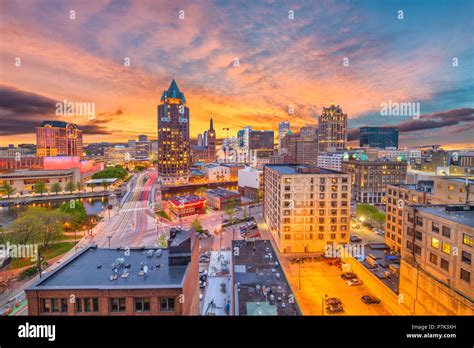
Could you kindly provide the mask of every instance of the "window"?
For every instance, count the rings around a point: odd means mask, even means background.
[[[450,238],[451,232],[450,228],[445,226],[443,226],[442,233],[443,236],[449,238]]]
[[[432,232],[439,233],[439,225],[437,223],[433,222],[432,223]]]
[[[462,262],[466,263],[470,265],[471,265],[471,261],[472,257],[471,253],[465,252],[467,251],[462,251],[462,256],[461,258]]]
[[[423,219],[421,217],[417,217],[416,219],[416,223],[417,225],[422,227],[423,225]]]
[[[438,256],[436,254],[430,253],[430,262],[437,265],[438,260]]]
[[[58,313],[59,311],[59,300],[57,299],[51,299],[51,312],[54,313]]]
[[[414,246],[414,250],[415,254],[420,255],[421,255],[421,248],[420,246],[415,244]]]
[[[67,300],[66,298],[62,298],[61,300],[60,298],[61,305],[60,303],[61,308],[62,309],[60,309],[62,313],[64,313],[68,311]]]
[[[465,270],[462,268],[461,267],[460,274],[460,278],[468,283],[470,283],[470,272]]]
[[[471,247],[473,246],[473,242],[474,240],[473,236],[469,235],[464,233],[463,236],[463,244]]]
[[[161,298],[160,303],[160,311],[174,311],[175,309],[175,303],[174,298]]]
[[[150,312],[150,298],[135,298],[135,311],[138,312]]]
[[[441,258],[441,260],[440,264],[441,268],[447,271],[449,271],[449,262],[446,260]]]
[[[110,311],[113,312],[125,312],[125,298],[112,298],[109,300],[110,306]]]
[[[50,299],[41,299],[41,309],[42,313],[50,313],[51,303]]]
[[[450,254],[450,250],[451,250],[450,244],[443,242],[442,243],[442,252],[447,253],[445,254]]]
[[[440,241],[437,239],[433,237],[432,236],[431,242],[431,246],[434,248],[439,249]]]
[[[291,240],[291,235],[289,234],[285,234],[284,237],[285,240]]]
[[[422,241],[422,236],[423,236],[422,232],[418,231],[415,231],[415,239],[420,240],[418,241]]]

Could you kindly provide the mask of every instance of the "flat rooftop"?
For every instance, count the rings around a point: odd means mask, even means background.
[[[302,175],[307,174],[342,174],[342,172],[337,171],[319,167],[315,166],[304,165],[300,164],[291,165],[273,164],[268,164],[264,167],[268,168],[267,167],[277,171],[282,174],[287,174],[289,175],[294,174],[298,174]]]
[[[232,250],[238,250],[238,253],[232,253],[232,260],[234,280],[234,288],[235,298],[234,309],[236,315],[287,315],[285,316],[302,315],[295,301],[289,302],[290,295],[293,295],[289,284],[276,256],[270,241],[264,240],[247,241],[239,240],[234,240],[232,243]]]
[[[470,210],[464,210],[462,206],[436,205],[432,206],[417,206],[417,210],[452,221],[471,227],[474,227],[474,206],[468,206]],[[451,210],[455,208],[457,210]]]
[[[213,189],[210,189],[205,192],[208,194],[209,194],[221,197],[231,197],[235,196],[240,195],[238,192],[229,190],[222,188],[217,188]]]
[[[74,170],[66,169],[68,170],[23,170],[5,174],[0,174],[1,179],[2,178],[8,178],[23,177],[28,176],[26,177],[35,176],[48,176],[69,175],[74,174]]]
[[[205,202],[205,201],[204,197],[192,194],[181,196],[176,196],[169,199],[169,203],[170,202],[176,207],[177,207],[188,204],[196,204]]]
[[[468,182],[468,184],[473,185],[474,185],[474,180],[473,178],[457,177],[439,177],[439,179],[441,179],[455,182],[464,183]]]
[[[89,246],[32,286],[26,290],[79,289],[139,289],[162,288],[181,288],[188,265],[169,266],[169,249],[161,249],[161,256],[156,249],[130,249],[127,256],[124,249],[103,249]],[[145,275],[140,274],[146,264],[147,271]],[[114,274],[118,275],[115,280],[109,280]],[[128,276],[121,275],[128,274]]]

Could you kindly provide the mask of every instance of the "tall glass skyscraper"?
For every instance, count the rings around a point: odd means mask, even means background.
[[[160,103],[157,108],[158,128],[158,150],[157,159],[158,173],[164,185],[170,185],[189,182],[190,170],[190,139],[189,116],[189,109],[186,105],[186,100],[184,95],[180,90],[174,79],[173,79],[168,89],[164,91],[161,97]]]
[[[372,147],[376,147],[384,149],[388,147],[393,147],[398,148],[399,135],[398,128],[392,127],[360,127],[360,146],[362,147],[367,146]]]

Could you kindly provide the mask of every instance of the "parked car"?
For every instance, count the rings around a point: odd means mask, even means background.
[[[361,301],[366,304],[379,304],[381,303],[380,299],[377,298],[373,296],[367,295],[365,295],[361,297]]]
[[[356,235],[350,237],[350,242],[357,243],[358,243],[362,242],[362,238]]]
[[[357,279],[357,275],[356,274],[351,272],[346,272],[348,273],[343,273],[341,276],[342,279],[345,280]]]
[[[326,313],[329,314],[339,314],[344,312],[344,310],[341,305],[337,305],[335,306],[330,306],[326,307]]]
[[[326,300],[326,304],[330,306],[342,305],[342,301],[338,298],[333,297],[331,298],[327,298]]]
[[[346,281],[347,285],[352,286],[357,286],[362,285],[362,281],[357,278],[353,278],[355,279],[351,279]]]

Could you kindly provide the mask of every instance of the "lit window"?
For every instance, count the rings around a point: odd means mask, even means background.
[[[442,251],[447,254],[450,254],[450,250],[451,250],[450,244],[444,243],[443,241],[442,246]]]
[[[432,237],[431,242],[431,246],[434,248],[439,249],[440,241],[437,239]]]

